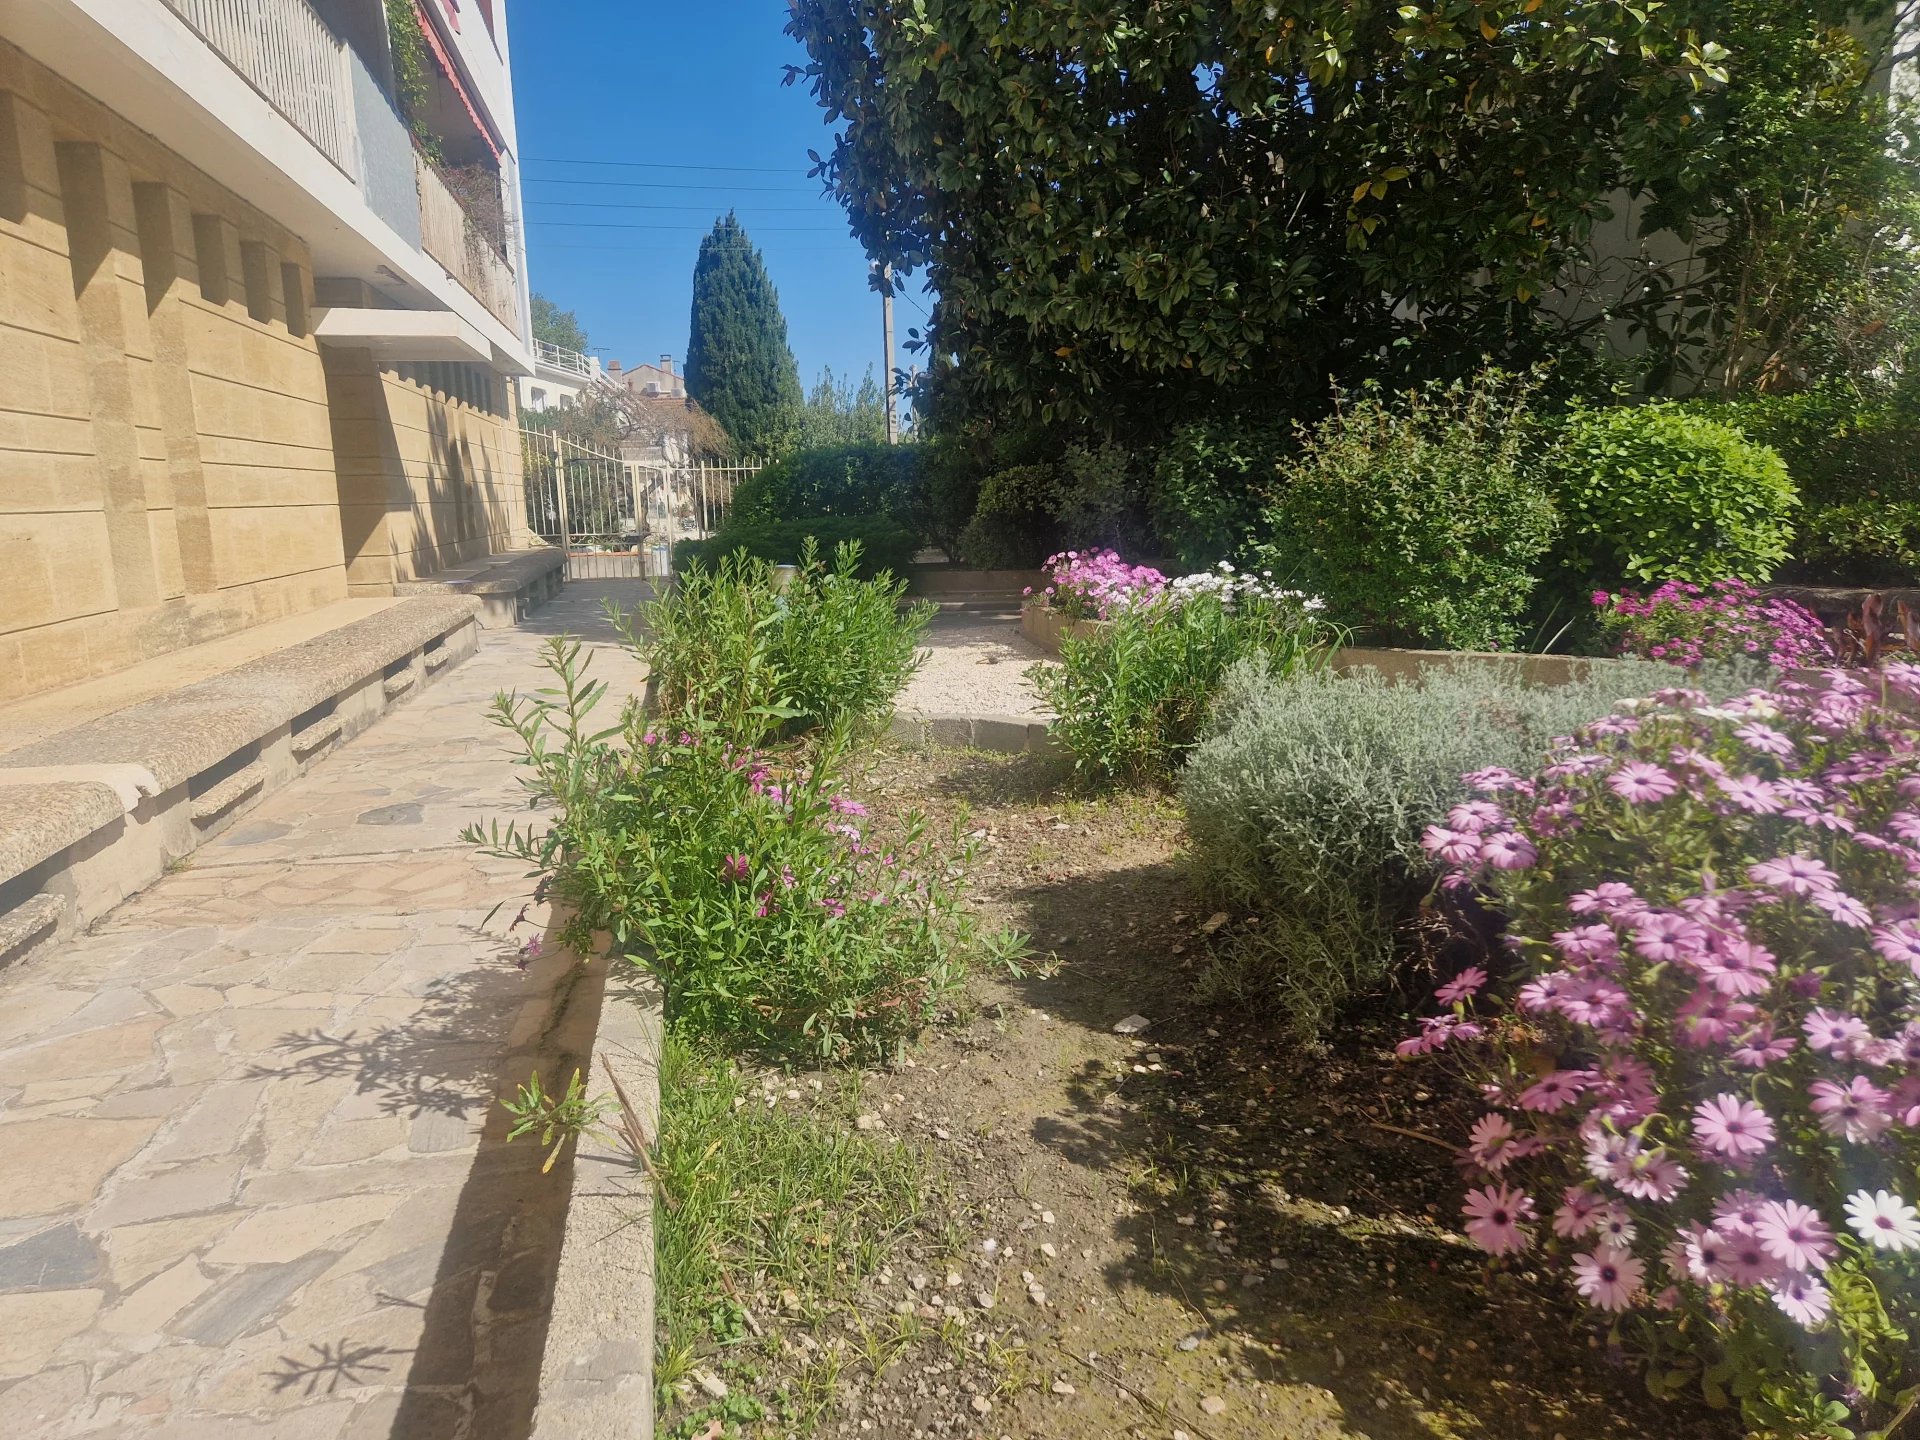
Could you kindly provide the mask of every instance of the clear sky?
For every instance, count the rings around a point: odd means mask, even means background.
[[[783,66],[805,61],[805,50],[783,33],[787,0],[508,0],[531,287],[578,315],[600,357],[632,365],[670,353],[683,364],[688,333],[692,270],[700,238],[718,216],[733,208],[763,254],[778,291],[803,384],[810,387],[823,364],[856,379],[870,365],[879,373],[882,350],[880,300],[868,287],[865,253],[848,233],[844,212],[807,177],[809,147],[824,151],[828,128],[804,82],[783,87]],[[918,287],[896,302],[896,365],[910,365],[906,329],[925,324]]]

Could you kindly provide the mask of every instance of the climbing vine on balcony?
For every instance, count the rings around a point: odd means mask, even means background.
[[[416,145],[429,161],[437,163],[443,158],[440,139],[429,127],[427,117],[430,57],[422,20],[414,0],[385,0],[395,98]]]

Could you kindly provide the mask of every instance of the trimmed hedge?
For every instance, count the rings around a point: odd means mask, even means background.
[[[742,550],[756,558],[776,564],[799,564],[805,539],[814,538],[822,554],[831,554],[842,541],[858,541],[862,551],[857,574],[864,580],[885,572],[904,577],[920,544],[918,534],[891,520],[880,516],[825,516],[780,521],[732,520],[714,537],[704,540],[681,540],[673,548],[672,567],[677,574],[697,563],[712,567],[721,557]]]

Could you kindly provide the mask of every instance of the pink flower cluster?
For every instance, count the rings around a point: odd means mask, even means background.
[[[1051,556],[1047,561],[1048,580],[1042,592],[1049,605],[1076,619],[1107,619],[1119,611],[1158,600],[1167,588],[1167,577],[1153,567],[1128,565],[1111,549],[1072,550]],[[1031,586],[1023,593],[1030,598],[1035,593]]]
[[[1819,617],[1792,600],[1764,596],[1743,581],[1728,578],[1708,586],[1670,580],[1645,597],[1630,591],[1593,593],[1602,629],[1620,653],[1691,667],[1707,662],[1741,659],[1763,660],[1780,670],[1816,668],[1834,660],[1834,648]]]
[[[1437,995],[1446,1012],[1426,1019],[1400,1052],[1460,1051],[1471,1055],[1489,1112],[1472,1128],[1461,1161],[1479,1182],[1463,1206],[1467,1236],[1492,1256],[1541,1248],[1563,1254],[1574,1288],[1601,1311],[1636,1311],[1713,1365],[1727,1356],[1831,1354],[1811,1345],[1757,1350],[1748,1342],[1781,1323],[1839,1334],[1862,1415],[1920,1379],[1920,1350],[1873,1327],[1889,1322],[1837,1297],[1877,1292],[1896,1331],[1920,1335],[1920,901],[1920,664],[1896,662],[1869,679],[1834,670],[1819,684],[1790,682],[1717,706],[1697,691],[1673,690],[1626,706],[1559,744],[1535,777],[1490,770],[1466,778],[1483,796],[1459,805],[1423,839],[1452,886],[1477,888],[1506,915],[1514,973],[1501,1001],[1489,999],[1486,969],[1468,969]],[[1834,1377],[1802,1370],[1785,1384],[1814,1410],[1836,1391]]]

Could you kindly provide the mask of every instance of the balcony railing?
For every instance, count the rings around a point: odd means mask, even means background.
[[[458,282],[497,318],[512,329],[518,330],[518,287],[513,270],[476,227],[467,212],[430,163],[415,152],[415,172],[420,201],[422,245],[426,253],[441,264]]]
[[[168,6],[346,175],[358,179],[358,152],[344,42],[334,36],[306,0],[164,0]]]
[[[536,340],[537,360],[543,366],[587,379],[592,378],[593,370],[588,357],[582,353],[541,340]]]

